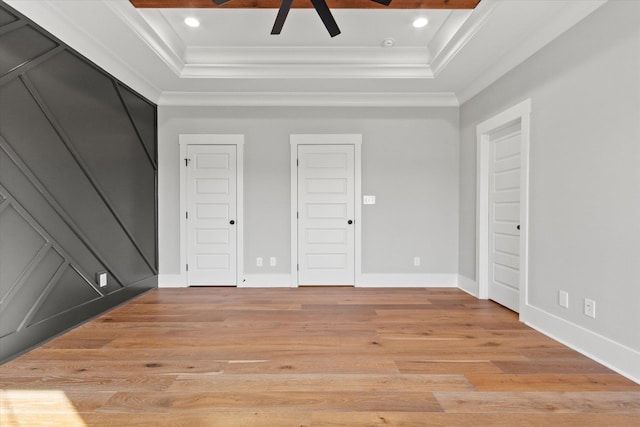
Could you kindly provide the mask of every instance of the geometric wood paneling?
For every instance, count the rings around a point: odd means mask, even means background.
[[[130,114],[140,138],[144,142],[144,147],[149,157],[150,162],[155,165],[156,153],[156,124],[155,122],[156,110],[154,105],[150,104],[125,87],[119,84],[118,87],[126,108]]]
[[[24,325],[29,315],[29,311],[25,311],[23,307],[35,307],[37,301],[45,291],[51,279],[62,266],[65,260],[61,255],[52,248],[48,248],[45,252],[43,257],[33,268],[26,272],[24,281],[16,283],[12,293],[6,302],[2,304],[2,309],[1,316],[3,321],[0,325],[0,337],[8,335],[17,331],[20,326]]]
[[[126,233],[125,239],[131,241],[138,257],[142,256],[152,268],[155,264],[154,212],[155,186],[155,165],[149,160],[144,143],[140,139],[124,106],[112,79],[70,52],[64,51],[27,73],[28,78],[59,127],[65,132],[61,138],[69,148],[68,152],[74,151],[74,162],[93,193],[101,199],[100,204],[106,205],[105,214],[119,223],[113,225]]]
[[[102,295],[95,289],[93,285],[80,275],[77,271],[67,264],[58,278],[54,275],[53,280],[49,284],[50,288],[48,288],[43,296],[43,302],[37,309],[33,317],[29,319],[28,326],[50,318],[60,312],[68,310],[95,299],[99,298]]]
[[[0,2],[0,361],[5,360],[98,313],[157,284],[157,192],[156,107],[5,4]],[[100,288],[95,280],[96,272],[107,271],[107,287]]]
[[[56,47],[56,43],[45,37],[32,28],[27,26],[23,26],[7,33],[0,35],[0,52],[3,52],[0,56],[0,77],[11,70],[35,58]]]
[[[4,306],[5,298],[21,275],[34,260],[47,241],[23,218],[18,214],[14,207],[9,203],[0,213],[0,300]],[[17,246],[15,242],[21,242]]]
[[[0,27],[6,26],[8,24],[18,21],[18,18],[14,15],[10,13],[6,10],[1,9],[0,7]]]

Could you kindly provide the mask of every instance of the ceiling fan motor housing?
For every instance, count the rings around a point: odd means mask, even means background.
[[[313,6],[317,12],[330,35],[334,37],[340,34],[341,32],[325,0],[310,0]],[[273,35],[280,34],[292,5],[293,0],[282,0],[271,33]],[[372,0],[372,1],[385,6],[388,6],[392,0]],[[230,0],[212,0],[213,3],[219,6],[229,2]]]

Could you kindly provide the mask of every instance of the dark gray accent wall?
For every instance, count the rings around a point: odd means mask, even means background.
[[[74,326],[144,291],[157,286],[157,107],[0,1],[0,361],[5,361]],[[99,272],[107,272],[107,287],[100,287],[95,276]]]

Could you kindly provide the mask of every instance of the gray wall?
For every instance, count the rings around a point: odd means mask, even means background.
[[[461,107],[460,188],[460,273],[470,278],[475,278],[475,254],[476,124],[527,98],[532,100],[530,163],[530,284],[529,301],[531,305],[636,350],[640,350],[640,31],[640,1],[611,1],[568,32]],[[586,297],[597,301],[597,319],[590,319],[582,314],[582,300]],[[568,310],[557,305],[558,289],[570,292],[570,306]]]
[[[5,360],[155,285],[157,281],[156,177],[156,107],[127,88],[29,21],[0,2],[0,360]],[[96,272],[107,271],[108,285],[101,288],[96,283]]]
[[[245,274],[285,274],[290,272],[290,133],[359,133],[363,134],[362,155],[362,193],[377,195],[377,205],[363,207],[362,273],[457,273],[458,108],[269,108],[159,107],[159,156],[160,256],[161,274],[180,274],[179,197],[179,134],[200,133],[245,134],[244,183]],[[277,267],[256,267],[254,259],[259,256],[264,257],[277,256]],[[412,265],[414,255],[423,258],[419,268]]]

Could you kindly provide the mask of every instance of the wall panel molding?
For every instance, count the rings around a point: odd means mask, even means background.
[[[4,3],[0,1],[0,236],[0,364],[128,299],[157,286],[158,263],[157,210],[157,107]],[[107,287],[99,287],[96,274],[107,272]]]

